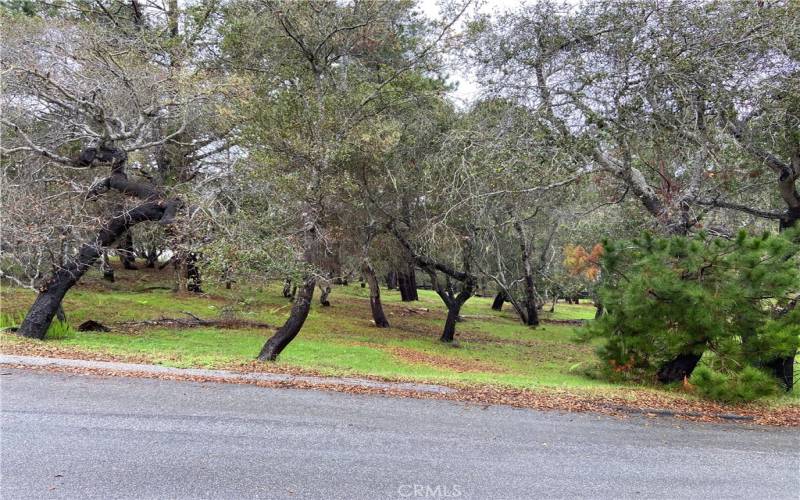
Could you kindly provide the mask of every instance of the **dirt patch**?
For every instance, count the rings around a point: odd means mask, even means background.
[[[540,319],[540,322],[546,324],[570,325],[573,326],[581,326],[585,324],[587,320],[579,319]]]
[[[420,316],[424,317],[428,316],[431,311],[429,308],[422,308],[400,307],[395,306],[390,309],[389,315],[392,315],[396,314],[403,317],[414,316]]]
[[[466,320],[473,320],[490,321],[494,321],[499,318],[496,316],[486,315],[474,314],[468,315],[464,314],[460,316],[460,317]]]
[[[460,337],[460,341],[492,345],[509,346],[516,346],[524,348],[531,362],[546,361],[580,362],[594,354],[594,349],[591,345],[573,343],[567,344],[559,344],[552,342],[543,341],[538,339],[509,339],[499,338],[484,334],[474,332],[470,332]]]
[[[574,326],[581,326],[585,324],[587,320],[581,319],[557,319],[543,318],[539,318],[540,323],[547,324],[567,325]],[[498,316],[474,314],[472,315],[462,315],[462,318],[469,320],[494,321],[498,319]],[[505,314],[501,316],[503,319],[507,319],[518,322],[519,321],[518,317]]]
[[[388,350],[394,357],[402,361],[415,364],[429,365],[434,368],[445,368],[459,373],[470,372],[508,373],[508,370],[489,363],[478,360],[467,360],[454,358],[450,358],[445,356],[422,352],[411,349],[395,347]]]
[[[164,328],[181,329],[203,327],[211,327],[223,329],[265,329],[272,328],[266,323],[258,322],[234,318],[211,320],[202,319],[192,315],[190,318],[162,318],[151,320],[125,321],[123,322],[109,323],[112,331],[126,333],[136,333],[149,328]]]

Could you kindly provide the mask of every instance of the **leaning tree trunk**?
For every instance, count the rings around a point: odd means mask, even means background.
[[[502,290],[496,294],[493,302],[491,308],[492,310],[501,311],[504,303],[506,300],[506,295]]]
[[[389,322],[384,313],[382,306],[380,295],[380,289],[376,273],[368,259],[364,259],[362,266],[362,272],[369,286],[371,312],[376,327],[381,328],[386,328],[390,326]]]
[[[110,176],[94,186],[88,194],[90,199],[95,198],[105,190],[114,190],[126,195],[143,200],[142,204],[135,208],[124,211],[112,217],[100,230],[93,240],[82,245],[77,255],[64,266],[58,269],[44,286],[31,307],[17,333],[25,337],[43,339],[68,290],[78,281],[100,256],[104,247],[112,246],[127,230],[144,221],[156,221],[165,225],[171,223],[183,203],[178,198],[166,199],[162,193],[150,184],[128,180],[126,173],[127,154],[123,149],[105,146],[85,148],[76,163],[82,166],[101,164],[108,164],[111,168]]]
[[[279,355],[284,349],[296,336],[300,331],[309,313],[316,283],[316,277],[307,277],[298,291],[297,296],[291,310],[289,317],[282,327],[267,341],[261,350],[258,359],[264,361],[275,361]]]
[[[454,304],[452,305],[448,305],[448,311],[443,332],[440,338],[440,341],[446,343],[452,343],[454,339],[456,330],[456,326],[460,312],[461,304]]]
[[[662,383],[669,383],[681,381],[690,376],[703,355],[701,354],[687,353],[689,354],[681,354],[672,360],[661,366],[657,373],[658,380]]]
[[[110,246],[129,228],[140,222],[147,221],[158,221],[163,220],[169,207],[161,202],[148,202],[128,211],[123,212],[111,218],[101,230],[93,241],[83,244],[80,248],[77,255],[64,266],[57,270],[41,290],[16,334],[30,338],[43,339],[67,292],[101,256],[103,247]]]

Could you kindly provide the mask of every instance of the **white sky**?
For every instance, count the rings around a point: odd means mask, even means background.
[[[480,91],[480,87],[474,75],[464,71],[463,67],[457,68],[450,67],[450,81],[458,84],[457,89],[450,93],[451,98],[455,101],[458,106],[465,107],[477,98]],[[478,4],[478,12],[486,14],[493,14],[514,8],[522,4],[524,0],[477,0]],[[418,0],[418,5],[423,12],[429,17],[433,18],[440,17],[440,6],[438,0]],[[454,14],[447,13],[448,17]]]

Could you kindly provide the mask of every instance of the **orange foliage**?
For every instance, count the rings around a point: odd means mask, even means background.
[[[567,245],[564,249],[564,265],[571,275],[575,276],[582,275],[593,282],[598,279],[600,272],[599,262],[604,250],[601,244],[598,243],[593,247],[590,253],[582,245]]]

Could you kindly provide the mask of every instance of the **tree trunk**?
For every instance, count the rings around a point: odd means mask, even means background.
[[[525,302],[525,324],[529,326],[538,326],[539,324],[537,301],[536,300],[535,295],[531,294],[527,289],[526,291]]]
[[[474,283],[470,281],[461,284],[462,289],[459,294],[454,296],[450,290],[445,290],[433,277],[433,282],[436,289],[437,293],[441,297],[447,308],[448,312],[443,332],[439,341],[446,343],[451,343],[454,339],[456,328],[456,324],[460,319],[460,310],[463,305],[472,295],[474,291]]]
[[[603,305],[599,302],[595,303],[596,310],[594,319],[598,319],[603,316],[604,309]]]
[[[329,281],[325,280],[321,280],[319,286],[321,291],[320,300],[320,304],[324,307],[330,307],[331,305],[329,300],[329,296],[331,292],[331,286]]]
[[[411,301],[419,301],[417,282],[416,281],[416,268],[413,264],[409,264],[409,279],[408,284],[409,290],[409,296]]]
[[[391,272],[387,273],[386,279],[387,289],[390,290],[394,290],[397,286],[397,276],[395,271],[389,271]]]
[[[138,269],[135,263],[135,253],[132,236],[130,231],[127,231],[117,248],[117,250],[119,257],[124,269],[130,270],[134,270]]]
[[[767,362],[764,366],[770,370],[773,374],[784,386],[787,391],[791,391],[793,387],[794,373],[794,363],[796,355],[796,351],[794,355],[776,358]]]
[[[158,262],[159,257],[160,253],[157,248],[153,247],[149,247],[151,248],[146,249],[144,253],[145,263],[146,261],[145,268],[154,268]]]
[[[395,225],[391,224],[388,229],[394,234],[398,241],[414,259],[416,265],[430,276],[432,286],[445,304],[448,310],[448,314],[443,332],[440,340],[447,343],[452,342],[455,336],[455,330],[461,307],[474,293],[476,285],[476,279],[472,274],[470,269],[472,256],[472,238],[467,237],[462,239],[463,243],[462,251],[463,271],[455,269],[445,264],[415,253],[413,248],[403,234]],[[451,278],[461,283],[461,290],[456,296],[451,286]],[[448,284],[444,287],[437,277],[437,272],[443,272]]]
[[[107,163],[111,168],[111,175],[96,186],[89,194],[95,196],[104,189],[113,189],[123,194],[143,200],[142,204],[130,210],[123,211],[112,217],[100,230],[93,240],[82,245],[77,255],[66,264],[58,269],[42,289],[29,310],[17,334],[25,337],[43,339],[67,292],[78,281],[100,256],[103,248],[111,246],[127,231],[138,223],[145,221],[157,221],[161,224],[166,225],[171,223],[182,204],[181,200],[172,198],[164,201],[163,194],[149,184],[128,180],[125,170],[128,153],[121,149],[105,147],[89,147],[82,150],[78,160],[79,165],[87,166],[99,163]]]
[[[101,263],[101,267],[103,275],[103,279],[110,282],[115,282],[115,277],[114,270],[108,258],[107,251],[103,250],[102,255]]]
[[[525,233],[524,229],[519,221],[515,221],[514,226],[520,240],[520,244],[524,274],[525,313],[525,324],[531,326],[538,326],[539,322],[536,295],[536,291],[531,262],[531,255],[530,246]]]
[[[381,328],[386,328],[390,326],[387,318],[384,313],[381,302],[379,285],[375,271],[368,259],[364,259],[362,266],[362,270],[365,278],[369,286],[371,312],[376,327]]]
[[[283,285],[282,294],[284,298],[292,298],[292,292],[291,290],[292,282],[291,278],[286,278]]]
[[[492,310],[501,311],[504,303],[506,300],[506,296],[504,292],[501,291],[496,294],[493,302],[491,308]]]
[[[188,281],[187,260],[185,256],[176,256],[173,260],[173,265],[175,280],[175,282],[173,290],[177,293],[188,293]]]
[[[154,253],[148,252],[147,256],[146,257],[146,263],[145,267],[148,268],[155,268],[156,262],[157,264],[158,256]]]
[[[409,284],[408,283],[409,279],[407,273],[401,270],[396,272],[397,278],[397,285],[401,295],[401,301],[406,302],[412,300],[409,295],[408,288]]]
[[[202,293],[201,284],[202,282],[200,270],[197,266],[198,257],[196,252],[190,252],[186,260],[186,277],[187,283],[186,287],[187,291],[195,293]]]
[[[449,343],[453,342],[456,330],[456,326],[459,316],[462,303],[454,302],[451,304],[447,304],[448,312],[443,332],[440,338],[440,342]]]
[[[264,361],[275,361],[279,355],[284,349],[296,336],[300,331],[308,315],[313,297],[314,290],[316,286],[316,278],[309,277],[304,280],[303,285],[300,289],[291,310],[289,317],[280,329],[269,339],[261,349],[258,359]]]
[[[784,386],[787,392],[792,390],[794,385],[794,366],[797,350],[786,356],[778,357],[767,362],[765,366],[771,370],[773,374]],[[800,224],[800,206],[788,208],[784,217],[780,220],[779,231],[782,232],[793,227],[797,224]],[[798,307],[795,303],[793,307]]]
[[[665,364],[658,370],[657,375],[659,382],[664,383],[669,383],[681,381],[686,377],[689,377],[702,357],[702,353],[698,354],[688,353],[690,354],[681,354]]]
[[[398,288],[399,288],[401,295],[401,300],[405,302],[418,300],[418,297],[415,272],[415,267],[409,264],[405,270],[401,270],[396,272]]]
[[[111,245],[129,228],[142,221],[155,221],[162,220],[169,207],[157,202],[147,202],[129,211],[125,211],[111,218],[109,222],[101,229],[94,240],[81,246],[76,257],[72,259],[64,266],[57,270],[41,290],[17,332],[18,335],[30,338],[43,339],[55,315],[60,308],[64,296],[96,261],[100,256],[103,248]]]
[[[60,304],[57,309],[56,312],[55,316],[58,320],[62,322],[66,322],[67,318],[62,304]]]

